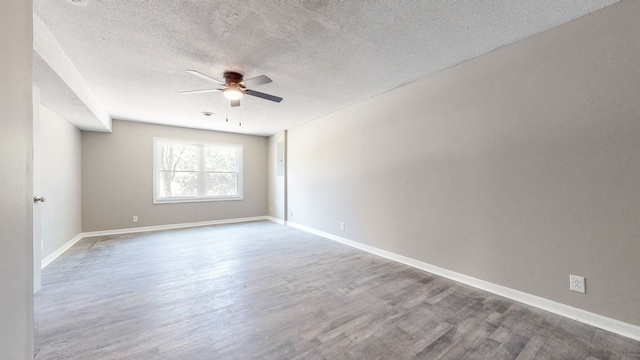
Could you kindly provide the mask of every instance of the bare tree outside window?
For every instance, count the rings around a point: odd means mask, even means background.
[[[155,139],[155,168],[156,188],[154,202],[175,201],[182,199],[189,201],[228,199],[242,199],[242,185],[241,181],[242,147],[237,145],[224,145],[187,142],[175,140],[167,140]]]
[[[237,153],[234,148],[214,147],[205,147],[206,161],[206,169],[207,173],[206,190],[206,195],[236,195],[237,191]]]
[[[195,146],[190,146],[169,144],[161,145],[160,156],[162,162],[160,172],[162,181],[163,197],[184,196],[193,196],[197,195],[198,185],[198,148]]]

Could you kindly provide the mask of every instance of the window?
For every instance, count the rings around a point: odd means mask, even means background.
[[[154,203],[205,201],[230,200],[239,200],[243,199],[242,186],[242,146],[154,138]]]

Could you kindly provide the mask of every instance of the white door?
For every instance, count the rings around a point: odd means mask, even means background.
[[[41,257],[42,245],[41,222],[43,202],[39,201],[35,202],[36,197],[42,196],[41,191],[40,151],[40,91],[38,87],[33,87],[33,192],[34,196],[33,219],[33,256],[34,294],[41,289]]]

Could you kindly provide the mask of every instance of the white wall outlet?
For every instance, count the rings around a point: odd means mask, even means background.
[[[41,250],[45,249],[44,248],[44,238],[41,238]]]
[[[273,206],[270,206],[270,210],[272,213],[274,209]]]
[[[293,216],[294,214],[294,212],[292,211],[290,211],[290,216]]]
[[[138,216],[133,216],[132,221],[134,222],[132,223],[137,223],[138,221]]]
[[[583,277],[574,275],[570,275],[570,290],[582,293],[586,293],[585,282],[585,278]]]
[[[340,229],[343,230],[345,229],[345,222],[341,222],[340,225]]]

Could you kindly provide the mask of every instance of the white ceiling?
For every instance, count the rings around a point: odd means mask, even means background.
[[[270,135],[336,111],[516,41],[613,4],[619,0],[488,0],[410,1],[393,0],[349,1],[337,0],[167,1],[70,0],[64,1],[34,0],[34,11],[43,21],[111,117],[117,119],[259,135]],[[225,70],[239,71],[248,78],[264,74],[272,79],[273,83],[253,88],[258,91],[284,97],[280,104],[245,95],[241,107],[229,109],[227,100],[219,93],[181,95],[178,91],[215,88],[214,84],[184,71],[194,69],[220,79]],[[203,110],[215,113],[212,117],[202,116]],[[227,110],[229,122],[225,122]]]

